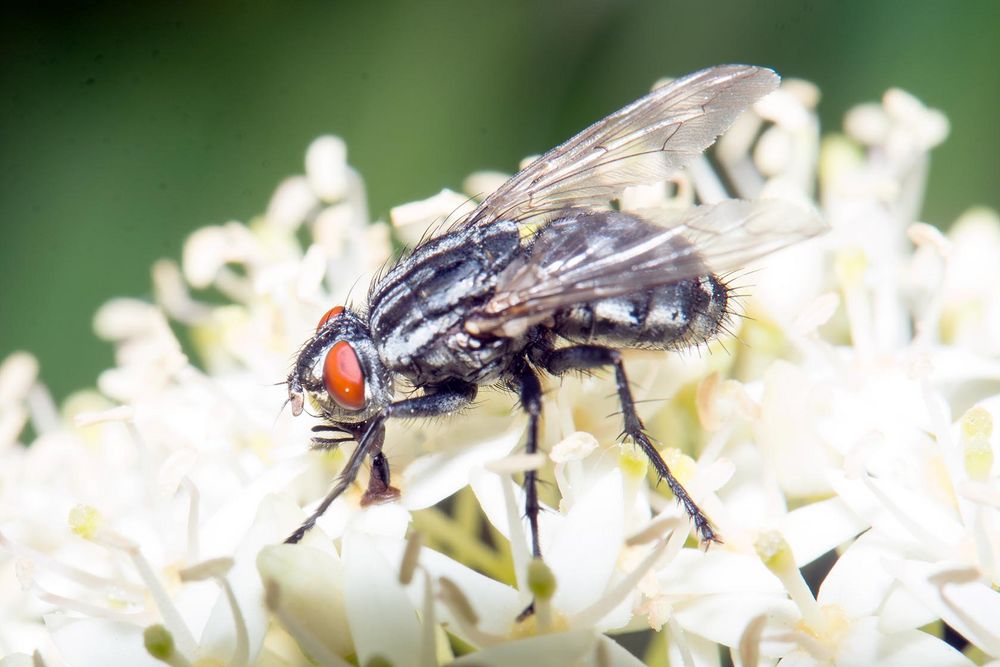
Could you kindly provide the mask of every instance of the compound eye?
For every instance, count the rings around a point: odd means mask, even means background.
[[[324,384],[331,398],[341,407],[348,410],[361,410],[365,404],[364,375],[357,356],[350,344],[345,341],[339,341],[330,348],[324,361],[323,374]]]
[[[320,320],[317,326],[317,331],[321,329],[326,323],[344,311],[346,309],[342,306],[335,306],[326,312]]]

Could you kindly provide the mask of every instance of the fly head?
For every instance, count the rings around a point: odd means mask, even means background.
[[[300,350],[287,380],[289,400],[294,416],[302,413],[307,397],[322,417],[334,423],[353,424],[367,421],[381,412],[392,400],[393,377],[380,359],[366,323],[353,311],[338,306],[329,310],[321,319],[314,334]]]

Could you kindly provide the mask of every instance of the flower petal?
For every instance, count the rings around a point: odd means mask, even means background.
[[[589,660],[585,660],[577,664],[590,665],[597,667],[643,667],[645,663],[632,654],[622,646],[607,636],[601,636],[598,640],[597,648],[591,655]]]
[[[866,522],[855,514],[840,497],[834,497],[794,509],[779,520],[779,530],[788,542],[795,556],[795,562],[800,567],[810,563],[820,556],[857,535],[867,527]]]
[[[674,606],[675,617],[686,632],[729,647],[737,646],[744,631],[751,620],[760,615],[765,615],[772,621],[781,625],[792,625],[800,616],[797,608],[788,598],[756,593],[742,593],[730,595],[719,594],[696,597]]]
[[[504,483],[512,486],[511,478],[483,470],[473,470],[471,476],[471,486],[482,509],[493,526],[511,542],[512,533],[503,487]],[[521,531],[525,549],[513,548],[514,564],[519,583],[524,576],[530,556],[527,551],[527,530],[526,521],[514,529]],[[539,529],[543,543],[555,528],[561,518],[558,514],[543,505],[539,518]],[[523,488],[518,487],[509,490],[513,495],[516,508],[524,508],[525,504]],[[522,509],[517,509],[517,516],[521,516]]]
[[[848,635],[841,642],[836,658],[837,667],[866,667],[871,664],[883,667],[910,667],[914,665],[932,665],[936,667],[972,667],[974,663],[945,642],[918,630],[911,630],[884,635],[878,628],[879,622],[878,617],[868,617],[854,621]]]
[[[555,574],[557,586],[552,605],[565,613],[573,614],[595,602],[606,590],[615,571],[623,540],[623,493],[621,471],[614,469],[605,474],[600,481],[592,485],[583,496],[579,497],[568,513],[555,522],[547,544],[543,542],[545,561]]]
[[[226,577],[232,588],[247,628],[249,644],[249,658],[252,663],[260,648],[270,620],[269,615],[263,604],[263,585],[256,566],[257,555],[264,546],[282,541],[289,525],[293,525],[300,515],[300,510],[289,499],[279,496],[266,496],[261,504],[254,522],[246,536],[233,555],[234,565]],[[213,609],[201,637],[200,646],[202,656],[213,656],[220,659],[227,659],[232,655],[236,645],[235,620],[229,603],[225,595],[220,595]]]
[[[883,559],[895,554],[890,549],[891,544],[880,538],[878,534],[869,532],[859,538],[842,554],[824,580],[819,591],[818,600],[821,605],[838,604],[850,617],[861,617],[876,614],[896,580],[882,565]]]
[[[886,565],[908,590],[929,607],[950,626],[989,655],[1000,656],[1000,631],[995,620],[1000,618],[1000,592],[976,580],[967,580],[962,571],[947,564],[933,564],[910,560],[903,560]]]
[[[784,596],[786,591],[779,582],[756,557],[714,549],[704,552],[693,549],[684,549],[666,566],[657,575],[663,591],[672,596],[694,596],[737,593],[757,593]]]
[[[376,656],[381,656],[394,665],[412,664],[414,657],[421,654],[421,630],[416,609],[398,580],[398,572],[379,550],[374,537],[363,532],[350,531],[343,537],[343,557],[345,568],[345,596],[348,619],[360,664],[366,664]]]
[[[718,644],[697,635],[685,633],[683,639],[684,645],[693,661],[694,667],[720,667],[720,653]],[[668,647],[669,665],[684,665],[685,657],[682,652],[680,641],[671,635]],[[662,641],[662,638],[654,637],[651,641]]]
[[[307,653],[312,653],[309,646],[314,642],[320,642],[324,649],[338,656],[345,657],[355,652],[348,622],[344,599],[344,566],[338,555],[303,545],[280,544],[264,547],[257,556],[257,568],[264,583],[274,582],[279,586],[278,601],[281,615],[289,617],[292,622],[285,627]]]
[[[0,658],[0,667],[34,667],[34,661],[33,656],[23,653],[12,653]]]
[[[484,575],[430,548],[423,547],[419,555],[419,563],[435,580],[443,577],[452,581],[463,593],[479,618],[479,629],[487,633],[501,636],[509,634],[518,614],[523,611],[526,604],[519,591]],[[380,540],[376,545],[390,564],[393,572],[398,572],[405,547],[404,541]],[[473,640],[462,635],[460,625],[456,623],[447,605],[439,604],[436,612],[449,631],[469,641]],[[412,603],[416,608],[423,599],[424,577],[417,576],[407,588]]]
[[[145,648],[143,629],[139,626],[100,619],[59,620],[47,616],[46,621],[50,628],[54,642],[71,667],[163,667],[163,663],[152,657]]]
[[[522,640],[498,645],[463,657],[449,664],[453,667],[522,667],[526,665],[576,665],[596,648],[598,637],[592,630],[577,630],[562,633],[537,636]]]
[[[489,438],[473,446],[446,452],[440,452],[417,459],[403,472],[402,501],[404,506],[412,510],[421,509],[435,504],[469,484],[471,471],[508,454],[517,444],[523,432],[523,424],[493,438]]]

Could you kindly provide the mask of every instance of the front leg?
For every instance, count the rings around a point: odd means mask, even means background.
[[[555,350],[535,350],[533,356],[548,372],[559,375],[572,370],[585,370],[607,366],[614,366],[618,394],[623,413],[624,423],[623,435],[630,438],[639,445],[652,464],[660,479],[664,479],[674,495],[682,505],[693,522],[702,542],[706,544],[720,541],[709,519],[693,500],[680,482],[672,473],[666,463],[645,432],[645,428],[635,408],[635,402],[630,390],[619,350],[593,345],[579,345]]]
[[[284,543],[297,543],[315,524],[317,520],[329,507],[355,480],[366,455],[373,458],[369,487],[362,499],[364,505],[392,500],[399,493],[390,485],[388,461],[382,452],[385,434],[385,421],[390,418],[430,417],[447,415],[466,407],[476,396],[477,388],[474,384],[462,382],[452,382],[435,386],[423,395],[394,402],[387,406],[382,413],[364,424],[340,429],[345,432],[359,433],[358,445],[334,485],[313,513],[286,539]]]
[[[360,439],[357,447],[348,460],[347,464],[334,485],[313,513],[286,539],[284,543],[293,544],[299,542],[304,536],[315,524],[317,520],[329,507],[355,480],[366,455],[380,452],[385,437],[384,416],[380,415],[369,422]]]

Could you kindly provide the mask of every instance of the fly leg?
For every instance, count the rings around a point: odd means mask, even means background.
[[[380,453],[385,434],[384,417],[380,416],[370,422],[359,440],[357,447],[348,460],[347,464],[334,485],[314,512],[286,539],[285,543],[293,544],[299,542],[303,537],[315,524],[317,520],[329,507],[355,480],[366,456],[376,452]]]
[[[595,345],[579,345],[555,350],[536,350],[532,357],[550,373],[557,375],[574,370],[586,370],[608,366],[614,366],[619,401],[622,407],[624,422],[623,435],[637,443],[649,459],[660,479],[665,480],[669,488],[691,518],[703,544],[720,541],[709,519],[693,500],[684,487],[674,476],[658,451],[651,442],[638,415],[619,351]]]
[[[384,413],[386,417],[415,418],[420,417],[434,417],[453,413],[467,406],[476,397],[477,389],[476,384],[454,382],[449,384],[434,387],[425,395],[399,401],[390,405]],[[361,499],[361,506],[391,502],[399,498],[400,491],[390,485],[390,471],[388,459],[380,449],[373,457],[368,488]]]
[[[518,394],[522,408],[528,413],[529,419],[526,447],[526,453],[532,454],[538,451],[538,435],[542,393],[541,386],[536,373],[523,358],[518,358],[507,371],[505,379],[507,386]],[[529,524],[533,558],[541,558],[541,552],[538,519],[540,508],[537,492],[537,470],[527,470],[524,475],[525,511]],[[534,613],[534,600],[517,616],[517,621],[523,621]]]
[[[526,446],[526,453],[533,454],[538,450],[538,434],[542,393],[541,386],[536,374],[523,358],[518,358],[509,368],[505,379],[508,387],[517,392],[522,408],[529,414],[529,423]],[[532,553],[535,558],[541,558],[538,522],[540,508],[537,492],[537,471],[529,470],[524,473],[525,509],[530,528],[532,544]]]
[[[380,450],[372,459],[369,483],[368,487],[361,499],[361,505],[364,507],[375,504],[381,504],[391,502],[399,498],[401,492],[396,488],[391,486],[390,479],[390,470],[388,460]]]
[[[339,478],[315,511],[286,539],[284,543],[297,543],[315,525],[316,521],[343,492],[355,481],[366,456],[373,457],[371,475],[368,488],[362,499],[362,505],[389,501],[398,496],[398,491],[390,486],[388,461],[382,452],[385,434],[385,421],[390,418],[408,418],[441,416],[450,414],[468,405],[476,397],[477,389],[475,384],[455,382],[436,386],[423,395],[394,402],[357,432],[361,434],[356,447]]]
[[[379,449],[372,457],[369,485],[361,501],[362,506],[390,502],[399,498],[399,491],[390,485],[390,470],[388,461],[383,452]],[[312,432],[323,435],[314,435],[311,441],[311,448],[315,450],[332,450],[337,448],[345,442],[360,441],[367,427],[367,422],[356,424],[323,424],[312,427]],[[336,437],[328,437],[329,433],[342,434]]]

